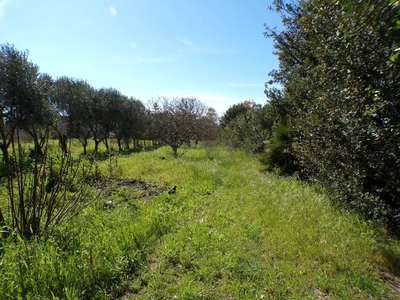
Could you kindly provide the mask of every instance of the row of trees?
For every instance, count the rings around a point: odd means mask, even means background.
[[[70,153],[69,146],[72,139],[78,140],[82,145],[84,154],[86,154],[89,140],[94,139],[96,154],[101,141],[108,147],[109,138],[117,140],[119,151],[129,147],[133,140],[135,147],[139,139],[155,141],[169,145],[176,156],[179,147],[183,144],[217,137],[218,128],[216,112],[212,108],[208,108],[195,98],[186,98],[170,99],[160,97],[151,101],[148,108],[139,99],[129,98],[112,88],[95,89],[85,81],[64,77],[54,80],[48,75],[39,72],[39,67],[28,60],[28,53],[19,51],[10,45],[6,44],[0,47],[0,133],[1,137],[0,144],[3,159],[0,170],[1,177],[6,175],[9,200],[7,206],[0,202],[0,229],[3,236],[15,233],[28,238],[40,235],[59,224],[66,223],[96,198],[89,185],[102,179],[103,175],[94,166],[94,160],[85,156],[75,156]],[[50,138],[58,138],[61,150],[59,154],[50,153],[48,144]],[[33,149],[27,149],[23,143],[28,137],[33,143]]]
[[[288,174],[296,173],[303,177],[315,179],[336,193],[340,202],[368,216],[389,224],[392,229],[400,231],[400,43],[400,3],[394,0],[357,2],[344,0],[338,1],[322,0],[290,1],[276,0],[271,8],[282,17],[283,31],[266,26],[265,37],[274,39],[275,51],[280,63],[279,69],[270,73],[272,79],[267,85],[266,92],[269,102],[263,107],[247,109],[238,113],[239,117],[230,122],[226,128],[237,128],[235,132],[249,132],[258,126],[264,129],[265,146],[263,159],[268,169]],[[259,122],[249,118],[259,112],[263,115]],[[252,121],[243,126],[246,119]]]
[[[114,137],[117,141],[119,150],[122,150],[122,143],[128,149],[130,141],[139,139],[143,137],[146,119],[146,108],[139,100],[122,95],[119,91],[112,88],[102,89],[96,90],[83,80],[75,80],[65,77],[56,80],[54,84],[54,91],[51,97],[57,113],[56,123],[55,127],[59,135],[62,147],[64,150],[66,145],[66,140],[73,138],[79,140],[83,147],[84,154],[87,154],[87,147],[89,139],[93,139],[95,143],[95,152],[97,152],[99,144],[104,141],[108,149],[108,137]]]
[[[108,148],[107,140],[111,137],[117,139],[119,150],[129,147],[129,143],[140,139],[161,141],[171,146],[175,154],[179,146],[184,142],[216,138],[217,121],[215,109],[205,107],[201,102],[194,98],[169,99],[160,97],[151,101],[151,105],[148,109],[140,100],[122,95],[118,90],[111,88],[95,89],[84,80],[62,77],[54,80],[47,74],[39,73],[39,67],[28,60],[28,53],[19,51],[13,46],[7,44],[1,45],[0,58],[0,85],[1,113],[0,132],[1,138],[0,147],[2,151],[4,162],[8,161],[8,149],[16,134],[21,130],[29,134],[34,143],[36,154],[41,155],[45,136],[50,131],[57,135],[63,152],[67,152],[67,140],[76,139],[80,141],[86,155],[89,140],[94,139],[96,153],[100,143],[104,141]]]

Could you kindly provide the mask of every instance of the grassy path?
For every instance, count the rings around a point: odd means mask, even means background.
[[[178,186],[178,193],[158,200],[170,201],[174,222],[168,231],[149,251],[147,262],[140,271],[140,275],[131,286],[132,292],[131,299],[343,299],[394,299],[382,279],[382,272],[396,269],[395,259],[399,257],[398,244],[379,241],[380,232],[371,228],[353,216],[342,214],[332,209],[326,197],[304,184],[259,173],[257,161],[240,152],[223,150],[190,149],[179,159],[170,158],[158,163],[149,158],[144,158],[145,167],[140,169],[138,174],[133,171],[130,176],[139,176],[158,182],[164,182]]]
[[[158,150],[121,156],[103,162],[99,171],[110,173],[122,178],[142,180],[160,190],[177,185],[177,194],[163,193],[151,199],[141,199],[144,191],[131,186],[110,185],[103,193],[108,197],[89,207],[74,221],[38,241],[0,242],[0,299],[248,299],[400,299],[399,284],[393,275],[400,273],[400,242],[387,237],[383,230],[361,221],[357,217],[339,212],[332,208],[326,196],[315,188],[295,181],[260,173],[258,160],[241,152],[219,148],[186,148],[180,157],[174,159],[169,148],[163,147]],[[116,205],[110,209],[104,209],[103,204],[106,199],[112,199]]]

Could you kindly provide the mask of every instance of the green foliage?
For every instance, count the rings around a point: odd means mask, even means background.
[[[246,113],[250,107],[244,103],[238,103],[240,104],[235,104],[233,105],[229,108],[228,109],[220,119],[219,123],[222,128],[225,128],[228,124],[239,116]]]
[[[270,134],[273,121],[271,122],[266,113],[268,105],[263,107],[252,102],[245,102],[233,106],[229,109],[227,111],[221,120],[221,138],[224,144],[234,148],[241,148],[253,153],[261,153],[264,149],[266,140]]]
[[[1,113],[0,124],[0,146],[3,156],[3,163],[8,164],[9,149],[11,142],[19,133],[15,131],[23,129],[32,139],[34,143],[34,149],[37,154],[41,154],[43,143],[48,130],[48,125],[52,122],[53,118],[49,97],[52,85],[52,80],[49,75],[39,73],[39,67],[28,60],[28,52],[20,52],[13,45],[5,44],[0,46],[0,97],[1,101],[0,108]]]
[[[303,162],[318,180],[337,194],[339,201],[357,210],[367,217],[371,217],[386,223],[395,231],[400,230],[400,196],[398,187],[400,175],[400,149],[399,144],[400,104],[398,98],[400,91],[400,66],[395,58],[400,40],[400,30],[397,23],[400,11],[397,2],[383,1],[367,1],[356,4],[351,1],[334,2],[322,0],[311,0],[288,4],[284,1],[274,1],[275,10],[280,13],[285,27],[282,32],[267,28],[266,36],[274,38],[276,51],[280,62],[280,69],[272,73],[273,82],[281,84],[283,91],[278,98],[287,105],[296,136],[294,151],[297,160]]]
[[[45,137],[40,157],[37,152],[36,147],[29,149],[30,144],[21,142],[17,133],[17,141],[11,140],[12,151],[9,160],[6,177],[7,203],[0,202],[0,208],[7,207],[3,225],[7,227],[7,234],[18,235],[25,239],[30,239],[45,235],[58,226],[67,223],[89,204],[96,199],[96,195],[88,189],[87,182],[83,180],[93,164],[84,157],[75,157],[69,153],[57,154],[51,154],[49,150],[49,139]]]
[[[268,141],[265,153],[263,153],[260,159],[262,163],[266,166],[266,171],[273,171],[279,175],[291,175],[295,173],[293,172],[299,171],[299,167],[296,163],[296,159],[294,153],[293,147],[293,143],[294,133],[286,126],[282,124],[274,126],[272,136]]]
[[[4,162],[8,164],[8,151],[16,130],[23,130],[22,134],[27,135],[33,140],[35,153],[40,156],[45,141],[45,137],[49,134],[58,139],[63,153],[67,153],[68,143],[77,138],[83,147],[83,154],[87,155],[87,148],[90,138],[94,140],[94,153],[99,151],[100,143],[104,142],[105,147],[109,150],[109,140],[113,138],[117,140],[118,150],[123,151],[133,140],[134,148],[137,148],[139,139],[170,145],[177,156],[177,150],[183,143],[198,142],[202,140],[216,140],[218,135],[218,118],[214,109],[206,107],[196,99],[183,97],[169,100],[165,98],[156,100],[151,111],[147,110],[140,100],[122,95],[119,91],[113,88],[105,88],[95,89],[84,80],[70,78],[63,76],[54,81],[49,75],[39,73],[39,67],[28,60],[28,51],[20,52],[13,45],[3,44],[0,48],[0,96],[1,100],[0,147]]]

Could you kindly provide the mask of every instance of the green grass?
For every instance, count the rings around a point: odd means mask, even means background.
[[[0,299],[41,299],[313,299],[395,299],[399,297],[389,287],[388,278],[399,273],[400,243],[386,235],[383,229],[333,208],[323,190],[292,180],[259,173],[260,166],[257,159],[242,152],[217,147],[208,148],[200,147],[183,148],[178,158],[174,158],[170,148],[163,147],[153,151],[123,155],[102,162],[101,169],[106,174],[112,167],[119,177],[141,179],[165,188],[177,186],[177,194],[164,193],[152,199],[134,199],[137,194],[132,188],[112,188],[111,197],[124,200],[112,209],[103,209],[103,200],[90,207],[72,223],[40,241],[2,242],[0,267]]]

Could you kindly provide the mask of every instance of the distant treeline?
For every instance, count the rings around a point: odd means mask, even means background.
[[[100,143],[104,142],[108,148],[107,139],[112,138],[117,140],[119,149],[128,148],[133,141],[135,147],[138,140],[151,140],[170,145],[175,153],[180,145],[186,142],[217,138],[218,117],[214,109],[208,108],[195,98],[185,98],[171,99],[160,97],[153,99],[147,107],[140,100],[123,95],[117,90],[113,88],[106,88],[96,89],[84,80],[65,77],[54,79],[47,74],[39,73],[39,67],[28,59],[28,51],[18,51],[13,45],[3,44],[0,50],[0,88],[1,112],[0,133],[1,137],[0,144],[4,162],[8,161],[10,144],[21,133],[28,134],[34,144],[34,152],[41,154],[45,138],[50,132],[52,136],[58,138],[63,152],[67,151],[67,142],[71,139],[79,140],[83,148],[83,154],[87,152],[88,141],[93,138],[96,152]]]

